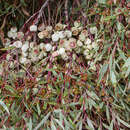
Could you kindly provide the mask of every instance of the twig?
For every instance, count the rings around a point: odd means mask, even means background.
[[[48,4],[48,23],[50,26],[50,20],[51,22],[50,15],[50,6]]]
[[[21,31],[23,31],[27,24],[28,22],[29,24],[29,20],[30,21],[40,12],[38,11],[32,15],[24,24],[20,30]]]
[[[37,25],[42,15],[43,9],[49,4],[47,3],[51,0],[46,0],[46,2],[44,3],[39,11],[39,15],[38,15],[37,19],[34,24]]]
[[[42,16],[43,9],[46,7],[49,1],[50,0],[46,0],[46,1],[42,6],[40,10],[35,13],[28,19],[20,30],[21,31],[23,31],[28,22],[31,21],[36,15],[37,17],[36,20],[33,24],[37,25],[38,24],[40,19]],[[37,15],[38,15],[39,16],[37,16]]]
[[[83,11],[82,9],[81,11],[80,11],[83,17],[84,22],[84,24],[87,19],[87,16],[86,15]],[[76,0],[76,2],[79,8],[81,6],[79,0]]]
[[[66,23],[68,26],[68,0],[66,0],[65,3],[65,11]]]

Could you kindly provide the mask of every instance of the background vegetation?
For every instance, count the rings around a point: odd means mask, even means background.
[[[107,130],[126,130],[130,128],[130,87],[129,76],[130,72],[129,43],[130,33],[129,29],[130,19],[129,14],[130,4],[129,0],[50,0],[47,5],[42,11],[43,16],[37,19],[40,13],[40,10],[43,4],[48,0],[0,0],[0,70],[4,69],[3,73],[0,77],[0,128],[5,129],[10,129],[14,130],[27,129],[61,130]],[[70,59],[69,66],[63,68],[64,61],[61,60],[57,61],[54,68],[44,67],[39,64],[35,64],[36,71],[32,73],[35,78],[34,79],[28,75],[28,72],[24,73],[17,71],[17,65],[15,65],[13,70],[8,68],[10,62],[6,60],[6,55],[10,52],[9,48],[6,48],[4,44],[8,33],[11,27],[17,27],[19,31],[27,32],[30,26],[35,22],[40,23],[44,22],[46,26],[51,24],[54,28],[56,24],[60,22],[68,25],[68,27],[73,26],[75,20],[80,20],[83,26],[88,28],[96,26],[98,30],[98,37],[104,41],[99,46],[100,49],[97,56],[93,61],[96,67],[96,71],[90,69],[87,61],[81,55],[74,61]],[[38,82],[36,79],[38,74],[43,72],[43,77]],[[51,74],[49,78],[45,78],[48,73]],[[101,60],[97,59],[101,56]],[[67,70],[71,73],[66,73]],[[76,63],[76,66],[72,65]]]

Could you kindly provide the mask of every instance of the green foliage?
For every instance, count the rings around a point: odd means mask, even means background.
[[[129,30],[127,19],[129,19],[129,12],[125,5],[128,4],[127,0],[123,5],[122,1],[114,0],[114,1],[108,0],[70,0],[68,3],[68,8],[69,26],[73,25],[74,21],[78,19],[81,21],[84,28],[88,27],[89,36],[95,40],[101,39],[98,43],[99,47],[89,53],[95,53],[96,57],[92,59],[93,65],[90,65],[88,61],[83,56],[79,54],[75,61],[71,55],[71,60],[64,61],[60,58],[51,64],[54,67],[50,68],[50,63],[47,57],[36,63],[31,64],[31,66],[25,66],[16,61],[14,66],[10,69],[11,60],[17,59],[17,54],[9,61],[6,56],[9,53],[14,50],[15,51],[14,47],[5,47],[0,48],[0,129],[7,129],[17,130],[21,129],[38,130],[42,129],[47,130],[81,130],[85,129],[88,130],[103,129],[114,130],[118,128],[122,130],[126,130],[130,128],[130,76],[130,56],[128,49],[129,38],[125,33]],[[46,1],[28,0],[12,1],[0,0],[0,22],[1,30],[6,33],[4,37],[0,33],[2,45],[4,40],[3,40],[6,36],[8,30],[13,26],[20,28],[31,15],[40,9],[40,6]],[[46,21],[46,26],[50,23],[53,27],[57,22],[67,23],[66,18],[64,4],[65,6],[65,0],[58,1],[50,1],[49,7],[44,9],[45,16],[41,17]],[[91,35],[89,28],[94,26],[97,26],[98,31],[96,35]],[[29,28],[36,16],[25,25]],[[96,70],[91,68],[95,66]],[[41,74],[40,80],[35,80],[38,79]],[[49,18],[49,12],[50,11],[51,15]],[[28,31],[24,28],[25,33]],[[40,23],[43,22],[40,18]],[[39,40],[38,43],[43,42]]]

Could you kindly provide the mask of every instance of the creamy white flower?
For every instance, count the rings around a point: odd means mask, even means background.
[[[9,30],[12,32],[17,32],[17,28],[15,27],[13,27]]]
[[[91,39],[87,38],[84,43],[85,45],[89,45],[91,43]]]
[[[59,51],[55,51],[52,53],[52,57],[55,57],[59,55]]]
[[[58,52],[59,52],[60,56],[61,55],[65,53],[65,49],[64,48],[60,48]]]
[[[45,44],[44,43],[40,43],[39,48],[42,50],[44,48]]]
[[[52,36],[52,40],[53,42],[57,42],[59,39],[59,34],[58,33],[54,33]]]
[[[86,55],[89,55],[89,50],[87,49],[86,50],[85,49],[83,53],[86,57]]]
[[[38,57],[40,59],[42,59],[44,57],[44,53],[42,52],[41,51]]]
[[[34,48],[36,44],[36,42],[30,42],[30,48]]]
[[[49,31],[45,30],[41,31],[43,32],[38,33],[38,36],[40,39],[47,38],[50,36],[49,33]]]
[[[88,46],[87,44],[87,48],[90,50],[93,48],[92,45],[89,44]]]
[[[48,43],[48,44],[45,45],[45,48],[47,52],[51,51],[52,47],[52,45]]]
[[[57,23],[55,27],[55,30],[58,31],[62,30],[63,28],[63,24],[59,23]]]
[[[72,56],[73,60],[76,60],[76,54],[73,54]]]
[[[66,53],[65,53],[61,55],[62,59],[64,60],[68,60],[69,57],[68,57]]]
[[[71,30],[73,35],[76,36],[78,35],[79,31],[77,27],[72,27]]]
[[[81,52],[81,48],[77,48],[76,51],[77,54],[80,54]]]
[[[25,57],[21,57],[20,59],[20,63],[23,64],[25,64],[27,60],[27,58]]]
[[[26,52],[22,52],[22,56],[24,57],[27,57],[28,55],[28,53]]]
[[[39,52],[39,48],[40,47],[36,46],[32,49],[32,53],[34,56],[38,56]]]
[[[84,41],[85,41],[86,37],[84,34],[80,34],[79,36],[79,40]]]
[[[39,38],[42,39],[44,38],[44,34],[41,32],[39,32],[38,35]]]
[[[14,46],[17,48],[21,48],[22,46],[22,42],[20,41],[16,41],[13,43],[13,47]]]
[[[97,27],[95,26],[90,28],[90,33],[92,34],[96,34],[97,32]]]
[[[38,28],[39,31],[43,31],[45,28],[45,24],[43,23],[39,25]]]
[[[11,42],[12,41],[8,38],[5,38],[4,40],[4,44],[5,46],[9,46]]]
[[[47,31],[51,32],[53,28],[51,27],[53,26],[47,26],[46,29]]]
[[[98,47],[98,45],[95,41],[94,43],[93,41],[92,46],[94,49]]]
[[[11,38],[13,37],[13,33],[10,31],[8,31],[7,35],[10,39]]]
[[[36,32],[37,30],[37,26],[35,25],[31,25],[30,28],[31,33],[32,32]]]
[[[78,31],[81,32],[83,30],[83,26],[79,26],[81,27],[78,27]]]
[[[64,48],[67,50],[71,50],[70,46],[69,45],[69,40],[65,40],[64,43]]]
[[[14,68],[14,62],[12,60],[9,65],[10,68]]]
[[[92,58],[91,55],[86,55],[85,59],[86,58],[87,59],[91,59]]]
[[[88,34],[88,33],[86,29],[85,29],[81,31],[81,34],[86,36],[87,38]]]
[[[13,34],[12,38],[15,39],[17,38],[17,32],[11,32],[13,33],[12,36]]]
[[[70,48],[76,48],[77,45],[76,40],[75,38],[70,38],[69,40],[69,44]]]
[[[8,62],[11,58],[11,55],[9,54],[7,54],[6,59]]]
[[[33,88],[32,90],[34,91],[32,92],[33,94],[34,95],[38,93],[38,88]],[[36,78],[36,81],[40,81],[38,79],[40,78]]]
[[[30,44],[26,43],[22,46],[22,49],[21,47],[22,52],[26,52],[29,48],[29,45]]]
[[[78,39],[77,44],[79,47],[83,46],[83,43],[79,40]]]
[[[81,24],[80,21],[75,21],[74,24],[74,26],[78,28]]]
[[[47,55],[47,53],[45,52],[43,52],[44,57],[48,56]]]
[[[32,63],[33,62],[37,62],[39,60],[38,57],[32,55],[31,58]]]
[[[99,42],[103,42],[103,39],[97,39],[96,42],[98,43]]]
[[[17,36],[18,39],[22,39],[24,37],[24,33],[23,32],[19,32],[18,31]]]
[[[68,25],[66,24],[62,24],[64,30]]]
[[[62,39],[66,37],[65,32],[64,31],[60,31],[59,33],[58,31],[58,35],[60,39]]]
[[[72,37],[72,32],[70,30],[66,30],[65,33],[66,37],[68,38]]]

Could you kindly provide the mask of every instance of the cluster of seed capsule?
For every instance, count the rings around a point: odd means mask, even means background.
[[[32,24],[29,28],[30,32],[35,33],[38,40],[36,41],[24,39],[24,33],[22,32],[17,32],[17,28],[16,27],[12,27],[8,33],[8,37],[10,37],[6,39],[5,47],[13,47],[18,50],[18,57],[19,63],[24,65],[34,63],[36,63],[45,58],[49,56],[54,60],[58,57],[59,57],[66,61],[70,58],[70,54],[73,54],[71,55],[75,60],[77,55],[83,55],[88,62],[88,64],[93,64],[89,61],[93,61],[91,60],[97,56],[95,55],[99,48],[99,44],[102,40],[103,39],[98,39],[96,38],[98,34],[98,30],[96,26],[90,27],[88,31],[87,27],[83,27],[80,21],[75,21],[73,26],[68,29],[67,25],[59,23],[54,26],[56,27],[49,26],[45,26],[44,22],[38,26]],[[11,44],[10,45],[12,38],[16,40]],[[11,54],[10,54],[6,56],[8,60],[9,58]],[[92,40],[90,37],[91,34],[94,38]]]

